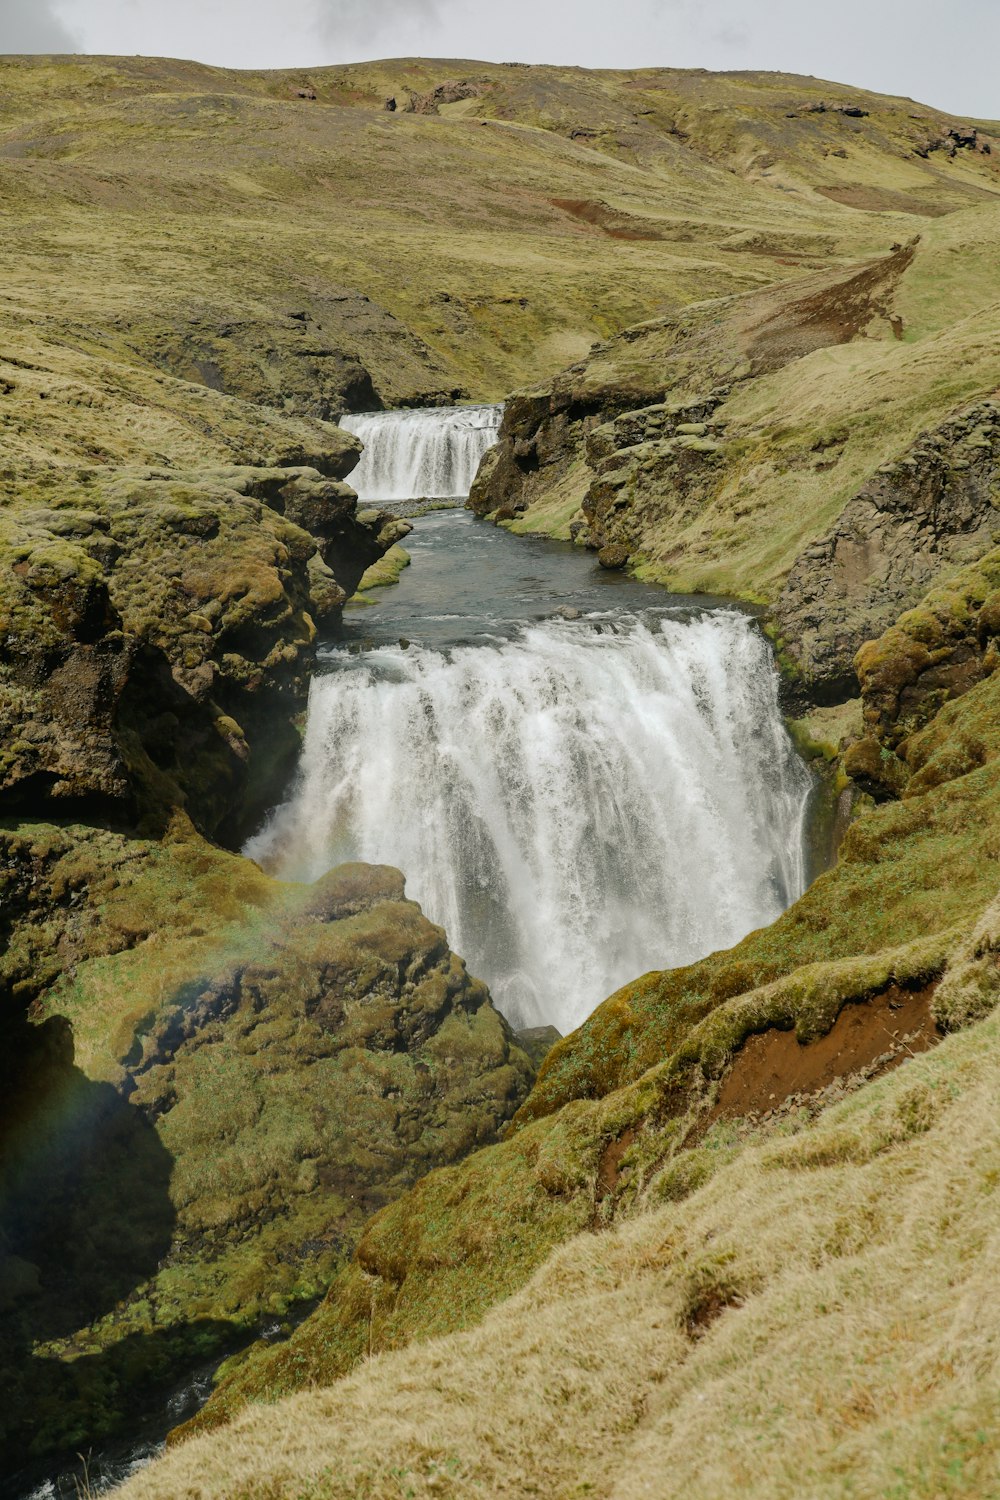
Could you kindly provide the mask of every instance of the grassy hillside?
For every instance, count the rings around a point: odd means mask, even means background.
[[[598,551],[602,561],[678,590],[733,595],[768,606],[783,662],[808,691],[833,702],[857,693],[851,662],[857,648],[920,598],[932,581],[989,548],[997,531],[994,497],[1000,485],[1000,447],[993,429],[993,410],[1000,383],[1000,265],[995,254],[1000,208],[992,202],[929,220],[883,255],[800,276],[796,281],[703,302],[625,330],[541,386],[517,394],[508,404],[499,444],[481,470],[470,503],[515,531],[572,537]]]
[[[459,389],[476,398],[493,397],[553,373],[616,328],[691,302],[791,277],[806,268],[876,252],[932,216],[993,198],[1000,188],[1000,157],[949,143],[949,118],[902,101],[780,75],[634,74],[444,62],[396,62],[295,74],[243,74],[164,60],[30,59],[0,61],[0,207],[5,247],[5,353],[17,355],[20,340],[58,344],[85,369],[97,358],[151,358],[172,373],[257,396],[271,363],[294,369],[304,333],[281,315],[307,312],[305,341],[364,365],[387,403]],[[456,80],[473,90],[469,98],[420,102]],[[411,94],[432,113],[405,113]],[[288,376],[270,391],[283,404]],[[395,114],[383,109],[386,96],[399,96]],[[253,346],[241,363],[233,341]]]
[[[581,405],[624,401],[636,408],[662,400],[665,389],[679,408],[717,394],[711,418],[718,442],[703,454],[710,471],[696,507],[680,505],[669,484],[640,497],[636,545],[642,571],[684,590],[691,587],[773,599],[804,541],[835,517],[864,478],[958,405],[997,390],[1000,346],[1000,275],[994,254],[1000,206],[987,205],[923,225],[903,253],[869,262],[873,282],[849,309],[836,305],[858,275],[858,269],[806,277],[798,284],[711,303],[663,320],[651,320],[607,344],[555,379],[552,389]],[[561,519],[547,526],[550,474],[532,477],[527,511],[514,522],[514,530],[546,529],[568,534],[568,523],[583,502],[595,475],[586,464],[577,468]],[[770,518],[765,534],[758,523],[761,513]]]
[[[233,1356],[190,1444],[132,1483],[134,1495],[660,1494],[665,1471],[681,1496],[800,1493],[805,1453],[817,1496],[989,1493],[997,1451],[981,1417],[996,1386],[991,1315],[960,1345],[990,1273],[1000,797],[1000,571],[992,516],[1000,497],[999,145],[994,134],[905,101],[787,75],[584,70],[405,60],[297,73],[239,73],[158,59],[0,59],[0,506],[4,512],[0,687],[0,1041],[4,1214],[0,1214],[0,1391],[13,1461],[127,1430],[140,1400],[333,1281],[326,1299],[290,1338]],[[531,1067],[484,993],[387,871],[342,873],[310,889],[282,887],[209,839],[232,841],[290,764],[317,636],[401,529],[356,505],[346,483],[358,446],[332,424],[346,407],[510,396],[491,484],[504,482],[513,526],[566,534],[578,523],[645,576],[771,603],[783,665],[862,698],[829,722],[860,721],[842,764],[872,796],[832,869],[775,925],[687,969],[637,978],[550,1053],[528,1098]],[[903,1282],[911,1315],[892,1310],[889,1289]]]

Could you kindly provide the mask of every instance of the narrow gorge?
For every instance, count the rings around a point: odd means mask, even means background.
[[[687,964],[773,920],[804,889],[804,819],[812,783],[784,730],[771,651],[753,619],[731,607],[710,607],[625,581],[610,583],[587,554],[548,541],[507,537],[458,510],[418,518],[407,542],[414,558],[389,599],[348,618],[346,643],[324,649],[311,691],[301,766],[291,796],[244,850],[282,879],[313,880],[344,860],[394,864],[406,872],[409,893],[444,928],[513,1026],[572,1030],[618,985],[651,968]],[[453,495],[470,482],[470,432],[485,452],[482,413],[458,410],[351,417],[346,424],[369,444],[354,477],[364,501]]]
[[[608,1500],[954,1500],[1000,1493],[997,1185],[1000,1133],[1000,124],[800,74],[400,59],[268,72],[149,57],[0,55],[0,219],[8,274],[0,321],[0,1500],[465,1500],[469,1495]]]

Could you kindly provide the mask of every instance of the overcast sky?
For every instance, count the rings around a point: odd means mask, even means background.
[[[0,0],[0,52],[74,51],[183,57],[234,67],[301,67],[381,57],[415,55],[624,67],[658,65],[721,69],[746,68],[791,71],[909,96],[960,115],[1000,119],[1000,0],[725,0],[420,0]]]

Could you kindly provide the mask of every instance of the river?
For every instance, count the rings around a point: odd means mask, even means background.
[[[324,647],[311,693],[301,766],[289,797],[245,848],[273,874],[309,881],[346,859],[393,864],[405,871],[408,890],[481,978],[513,1025],[573,1029],[609,993],[646,970],[686,964],[773,920],[805,888],[804,827],[812,781],[784,730],[771,651],[754,618],[724,601],[673,595],[600,568],[591,555],[566,543],[515,536],[455,508],[421,516],[406,544],[413,563],[374,605],[349,610],[341,636]],[[470,433],[484,451],[495,428],[477,407],[473,429],[459,413],[451,452],[446,409],[352,419],[371,445],[357,474],[363,500],[426,495],[428,473],[446,493],[469,480]]]

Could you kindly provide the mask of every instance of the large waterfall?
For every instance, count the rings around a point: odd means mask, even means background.
[[[388,645],[359,657],[340,652],[336,670],[313,682],[299,783],[247,850],[286,878],[314,879],[337,861],[354,859],[398,865],[406,874],[408,892],[446,931],[453,947],[490,985],[497,1004],[516,1025],[551,1023],[566,1032],[619,985],[651,968],[685,964],[774,919],[803,889],[803,823],[810,779],[787,739],[777,703],[777,679],[766,643],[753,623],[733,610],[631,615],[529,624],[509,638],[443,650]]]
[[[496,443],[503,406],[476,406],[450,408],[430,408],[344,415],[339,425],[358,436],[366,447],[360,461],[349,481],[363,501],[390,501],[417,498],[466,498],[484,452]]]

